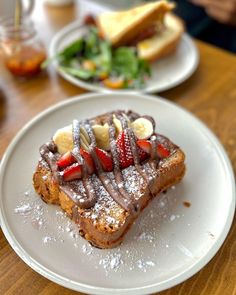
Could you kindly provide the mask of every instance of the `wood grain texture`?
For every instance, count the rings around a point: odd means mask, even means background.
[[[161,95],[184,107],[201,119],[213,131],[223,144],[233,164],[234,172],[236,171],[236,57],[230,54],[200,42],[196,42],[200,52],[201,61],[198,70],[190,79],[181,85],[169,91],[164,92]],[[85,91],[70,84],[59,77],[51,67],[48,72],[42,74],[36,78],[28,81],[16,80],[7,72],[1,62],[0,67],[0,132],[1,136],[0,145],[0,158],[11,140],[27,121],[44,109],[53,104]],[[236,295],[236,226],[235,221],[226,240],[220,250],[207,266],[194,276],[183,283],[158,294],[165,295]],[[51,282],[38,274],[21,261],[9,245],[2,232],[0,230],[0,294],[40,294],[44,295],[59,294],[83,294],[69,290]],[[79,16],[80,6],[69,6],[65,8],[50,8],[42,5],[41,1],[37,1],[37,8],[32,16],[43,41],[48,44],[55,32],[68,23]]]

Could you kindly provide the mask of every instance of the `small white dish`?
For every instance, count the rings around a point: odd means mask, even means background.
[[[196,71],[199,61],[199,56],[198,51],[194,43],[186,32],[182,37],[179,45],[175,53],[157,62],[151,64],[152,76],[147,80],[144,88],[140,89],[130,89],[124,90],[130,93],[141,93],[139,92],[148,93],[156,93],[170,89],[180,84],[190,77]],[[49,52],[50,57],[54,56],[64,48],[77,39],[82,37],[85,32],[85,28],[81,24],[84,16],[91,12],[95,15],[109,9],[107,7],[90,2],[86,3],[83,1],[82,11],[79,20],[66,26],[55,35],[52,40],[50,45]],[[68,74],[61,70],[59,70],[58,64],[55,60],[54,64],[58,72],[64,79],[77,86],[91,91],[102,92],[119,92],[119,90],[112,90],[105,87],[102,84],[87,82]]]
[[[59,284],[71,289],[92,294],[148,294],[169,288],[187,279],[204,267],[217,252],[225,239],[231,225],[235,208],[235,183],[231,166],[223,147],[209,129],[192,115],[178,106],[164,99],[145,95],[115,93],[117,94],[91,94],[83,95],[61,102],[38,115],[21,130],[9,146],[2,160],[0,171],[0,219],[3,231],[13,249],[29,266],[42,275]],[[187,172],[182,182],[154,200],[141,215],[126,237],[123,244],[118,248],[110,250],[100,250],[92,247],[78,235],[78,229],[60,210],[57,206],[45,204],[36,194],[32,186],[32,176],[39,158],[39,146],[47,142],[57,129],[70,123],[73,118],[81,119],[88,118],[108,111],[123,108],[154,116],[157,124],[157,132],[164,134],[181,147],[186,154]],[[188,208],[183,205],[186,201],[192,205]]]

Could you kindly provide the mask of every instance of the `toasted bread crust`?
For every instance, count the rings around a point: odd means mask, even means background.
[[[124,12],[120,12],[106,13],[98,16],[97,21],[97,25],[102,36],[110,41],[112,45],[116,47],[121,46],[127,43],[130,39],[136,35],[141,31],[153,24],[155,21],[162,20],[165,13],[172,10],[174,7],[174,3],[169,3],[165,1],[161,1],[154,3],[144,4]],[[108,15],[113,18],[118,23],[115,25],[119,27],[120,23],[119,20],[122,20],[123,15],[128,13],[130,17],[136,14],[138,10],[142,12],[142,7],[146,6],[152,6],[149,12],[143,15],[138,19],[133,22],[129,21],[125,26],[122,26],[122,30],[118,30],[115,34],[109,34],[109,28],[105,25],[104,18]]]
[[[171,13],[167,15],[167,18],[172,19],[176,24],[176,31],[175,29],[172,33],[171,39],[163,41],[162,45],[157,48],[155,48],[155,41],[153,41],[152,51],[144,50],[140,50],[139,47],[142,42],[141,43],[137,45],[138,49],[138,53],[140,57],[150,62],[153,62],[161,59],[174,53],[176,50],[181,38],[185,28],[184,29],[184,24],[182,20],[178,17]],[[162,37],[160,32],[160,35],[157,35],[156,38],[159,38],[159,41]],[[152,38],[142,41],[145,42],[149,42]],[[168,27],[168,22],[167,24],[167,29]]]
[[[111,218],[116,218],[118,226],[113,226],[108,223],[106,219],[101,218],[95,223],[88,213],[94,209],[85,209],[77,208],[76,213],[73,210],[75,204],[65,193],[61,191],[57,183],[53,179],[52,173],[47,165],[41,160],[39,162],[33,177],[33,183],[36,191],[42,198],[45,202],[59,204],[64,211],[77,223],[80,229],[80,234],[92,244],[97,247],[102,248],[114,248],[122,242],[124,236],[131,226],[134,221],[140,214],[132,214],[122,209],[117,203],[112,210],[115,211]],[[185,171],[185,166],[184,162],[185,156],[181,149],[177,148],[169,157],[161,161],[156,169],[154,169],[155,177],[151,179],[147,185],[142,187],[142,192],[138,200],[140,207],[140,212],[146,207],[153,197],[177,183],[183,178]]]
[[[176,51],[178,45],[181,38],[181,34],[179,34],[170,42],[172,43],[166,44],[160,49],[162,50],[159,50],[150,55],[142,56],[142,58],[150,62],[154,62],[168,56],[172,54]]]

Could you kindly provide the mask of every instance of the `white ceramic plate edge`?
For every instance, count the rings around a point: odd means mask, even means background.
[[[171,278],[171,286],[170,285],[170,280],[166,280],[160,284],[154,284],[142,287],[135,288],[117,289],[96,287],[79,283],[56,274],[43,266],[26,253],[15,238],[9,227],[5,216],[0,209],[0,219],[3,231],[7,239],[11,246],[21,259],[33,269],[40,274],[54,282],[65,287],[78,291],[85,292],[92,294],[129,294],[134,295],[151,293],[164,290],[174,286],[186,280],[195,274],[211,260],[217,252],[223,243],[230,229],[233,219],[235,207],[235,182],[232,167],[224,148],[216,137],[204,124],[190,113],[177,105],[160,97],[154,97],[146,95],[142,95],[143,99],[155,101],[155,100],[160,99],[164,103],[171,107],[175,106],[182,112],[196,122],[201,130],[211,141],[214,145],[223,163],[228,178],[232,185],[230,189],[232,197],[232,202],[228,216],[221,234],[207,255],[203,257],[192,266],[176,276]],[[0,168],[0,187],[2,187],[3,177],[3,173],[9,158],[18,141],[28,130],[33,125],[40,121],[43,117],[67,104],[72,104],[79,100],[85,100],[100,95],[107,96],[110,94],[86,94],[84,95],[76,96],[66,101],[60,102],[43,111],[27,123],[14,138],[8,147],[3,157]],[[120,93],[114,94],[111,96],[120,95]],[[126,94],[126,96],[134,96],[131,94]],[[0,197],[0,205],[2,205],[2,200]]]
[[[164,87],[156,86],[152,86],[147,88],[135,90],[126,90],[129,93],[152,93],[165,91],[174,87],[184,82],[194,73],[198,66],[199,62],[199,54],[197,49],[195,45],[187,33],[184,33],[182,37],[185,43],[187,43],[192,49],[192,53],[194,57],[192,66],[188,73],[181,78],[173,82],[169,83],[169,86],[162,86]],[[58,64],[55,60],[54,65],[58,73],[65,79],[73,84],[73,85],[80,86],[85,89],[98,92],[108,93],[112,93],[123,92],[124,90],[112,90],[92,83],[88,83],[83,81],[72,76],[59,69]],[[72,31],[79,28],[83,26],[80,21],[75,21],[65,27],[57,33],[53,38],[50,45],[49,50],[49,56],[52,57],[57,53],[58,44],[60,44],[61,39]]]

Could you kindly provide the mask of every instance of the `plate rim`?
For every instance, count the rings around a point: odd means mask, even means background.
[[[152,86],[148,88],[138,89],[114,90],[84,81],[80,79],[74,77],[66,73],[58,68],[58,61],[53,61],[52,63],[57,72],[63,78],[77,87],[81,87],[88,90],[93,91],[104,93],[119,93],[125,91],[129,93],[142,93],[149,94],[162,92],[173,88],[181,84],[193,75],[193,73],[197,70],[199,63],[200,59],[199,52],[197,48],[192,39],[188,33],[184,32],[181,38],[180,42],[184,42],[192,48],[193,59],[192,62],[192,66],[187,74],[181,77],[177,80],[168,84],[168,85],[161,87],[156,86]],[[58,45],[65,36],[72,31],[83,28],[82,20],[77,20],[69,24],[57,32],[52,39],[49,46],[49,58],[53,57],[57,52]]]
[[[231,205],[220,235],[205,256],[203,256],[192,265],[177,275],[160,283],[152,284],[141,287],[119,289],[98,287],[87,284],[81,283],[75,281],[57,274],[39,263],[24,250],[19,243],[12,232],[2,209],[4,207],[0,206],[0,221],[3,232],[9,243],[18,256],[35,271],[54,282],[60,285],[76,291],[87,292],[91,294],[131,294],[136,295],[162,291],[181,283],[195,274],[207,264],[213,258],[220,248],[225,240],[231,227],[234,215],[235,207],[235,183],[233,170],[229,159],[221,143],[211,130],[201,121],[187,110],[173,102],[169,101],[162,97],[158,96],[135,94],[124,92],[125,96],[132,98],[136,96],[143,100],[149,100],[163,103],[170,107],[175,107],[197,123],[209,140],[213,143],[218,155],[223,163],[227,173],[227,177],[231,184],[230,193],[231,191]],[[43,120],[44,117],[66,105],[74,104],[78,103],[82,100],[88,100],[98,96],[120,96],[122,93],[109,93],[105,94],[101,93],[86,93],[88,94],[77,95],[57,103],[44,110],[30,120],[15,136],[7,148],[3,156],[0,166],[0,189],[4,178],[4,171],[6,168],[7,162],[11,155],[17,143],[32,126]],[[0,192],[0,204],[2,204],[2,189]],[[171,286],[167,285],[171,282]]]

